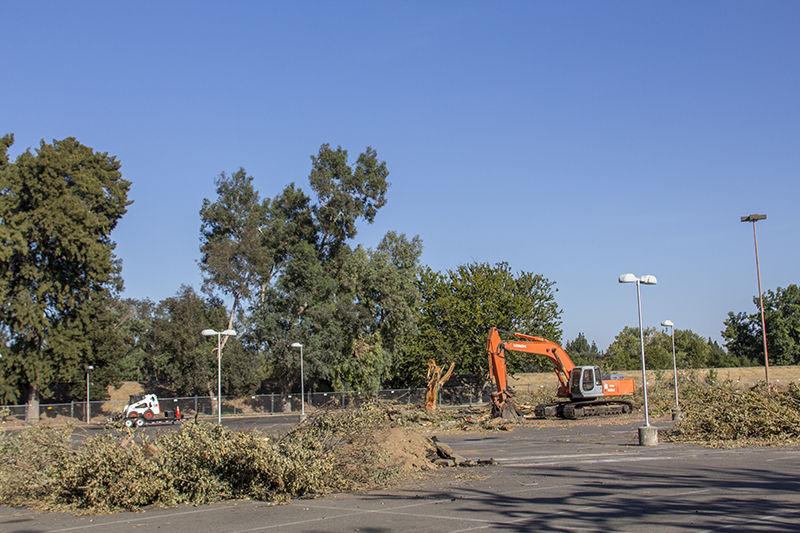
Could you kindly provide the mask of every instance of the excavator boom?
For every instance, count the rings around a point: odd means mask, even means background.
[[[543,356],[550,360],[559,382],[557,396],[571,401],[545,406],[537,406],[537,411],[545,416],[554,415],[575,418],[583,416],[591,416],[626,413],[632,411],[630,402],[622,400],[605,400],[604,397],[622,396],[634,394],[634,380],[626,379],[603,380],[598,367],[594,366],[577,367],[562,346],[545,338],[515,332],[506,334],[511,339],[504,341],[498,328],[491,328],[487,340],[487,351],[490,374],[496,386],[496,392],[492,393],[493,410],[494,414],[506,418],[514,418],[518,416],[508,386],[506,359],[506,352],[511,351]]]

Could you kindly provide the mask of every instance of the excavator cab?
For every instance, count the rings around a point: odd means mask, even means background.
[[[604,396],[603,387],[603,383],[599,367],[595,366],[576,366],[570,372],[569,386],[570,394],[573,399],[592,399],[599,398]]]

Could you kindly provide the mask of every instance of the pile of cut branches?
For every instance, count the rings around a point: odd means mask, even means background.
[[[414,469],[422,470],[433,445],[428,439],[413,435],[403,438],[405,430],[392,423],[387,408],[369,403],[355,410],[320,412],[281,438],[274,440],[257,432],[238,432],[203,423],[186,423],[180,431],[168,433],[155,439],[137,438],[129,430],[88,438],[76,447],[70,443],[72,428],[34,427],[15,434],[0,437],[0,503],[83,512],[105,512],[134,509],[148,505],[173,505],[184,502],[198,504],[233,498],[248,498],[278,502],[294,497],[312,497],[328,493],[384,485]],[[387,434],[395,441],[393,445],[387,445]]]
[[[763,384],[747,389],[738,389],[731,381],[718,384],[694,384],[683,391],[681,397],[682,419],[669,434],[669,440],[716,446],[747,445],[775,445],[800,443],[800,387],[795,383],[786,388],[768,387]]]

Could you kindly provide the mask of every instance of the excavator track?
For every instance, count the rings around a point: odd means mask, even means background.
[[[553,404],[544,404],[536,406],[534,413],[537,418],[557,418],[576,419],[594,417],[616,416],[632,412],[632,403],[622,400],[597,400],[599,401],[575,402],[561,402]]]

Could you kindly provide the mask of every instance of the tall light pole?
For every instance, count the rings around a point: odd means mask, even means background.
[[[642,309],[640,285],[653,285],[657,284],[657,280],[655,276],[651,275],[646,275],[638,277],[631,273],[620,275],[618,279],[619,283],[635,283],[637,296],[638,313],[640,336],[640,347],[644,404],[645,418],[645,427],[650,428],[648,402],[646,370],[644,344],[643,327]]]
[[[674,384],[675,406],[672,417],[675,421],[680,418],[679,396],[678,389],[678,379],[676,359],[675,338],[674,325],[671,320],[665,320],[661,322],[662,326],[670,329],[671,333],[674,376]]]
[[[86,370],[86,422],[88,423],[90,419],[90,374],[94,367],[93,365],[87,365]]]
[[[756,226],[756,222],[762,220],[766,220],[767,214],[752,214],[740,217],[741,222],[752,222],[756,265],[757,275],[757,281],[761,318],[763,346],[764,352],[765,374],[765,379],[768,387],[769,385],[769,366],[768,353],[767,338],[765,320],[765,315],[762,292],[761,279],[759,260]]]
[[[205,329],[200,333],[204,336],[212,336],[216,335],[218,340],[217,346],[218,364],[217,374],[218,388],[217,404],[218,418],[218,424],[221,425],[221,410],[222,406],[221,385],[221,361],[222,345],[221,340],[222,336],[236,336],[237,334],[236,330],[229,329],[219,332],[212,329]]]
[[[300,366],[301,388],[301,412],[300,419],[305,420],[304,398],[304,380],[303,357],[303,344],[296,342],[290,345],[293,348],[300,348]]]

